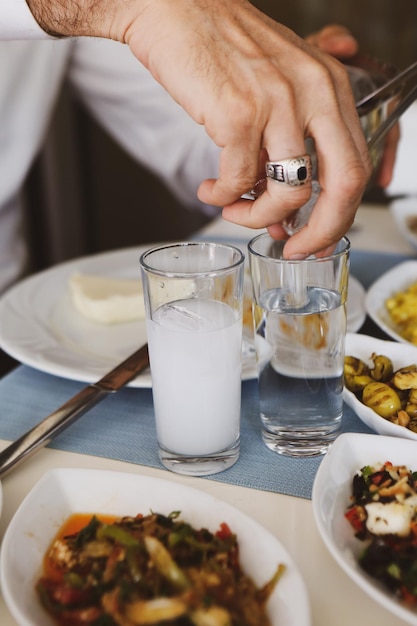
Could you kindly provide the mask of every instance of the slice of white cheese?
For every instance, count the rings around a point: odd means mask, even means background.
[[[113,324],[145,319],[145,311],[141,279],[133,280],[112,278],[95,275],[83,274],[73,274],[69,280],[69,287],[74,305],[78,312],[91,321],[103,324]]]
[[[376,535],[385,535],[390,534],[402,537],[407,536],[410,532],[410,527],[411,521],[415,513],[415,505],[411,506],[411,498],[409,503],[391,502],[385,503],[377,502],[373,502],[365,505],[367,516],[366,525],[369,531]]]

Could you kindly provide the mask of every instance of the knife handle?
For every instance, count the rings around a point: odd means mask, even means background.
[[[8,471],[21,462],[40,448],[46,446],[52,439],[69,426],[101,400],[113,391],[100,388],[93,384],[84,388],[77,394],[40,422],[34,427],[0,452],[0,478],[4,476]]]

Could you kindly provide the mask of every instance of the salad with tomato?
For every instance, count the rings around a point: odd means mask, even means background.
[[[196,529],[181,518],[178,511],[167,516],[157,513],[112,519],[96,515],[78,514],[69,518],[59,532],[45,555],[42,574],[37,583],[36,590],[44,607],[57,623],[63,626],[130,626],[167,624],[175,626],[270,626],[266,604],[285,567],[279,563],[273,577],[259,589],[240,566],[238,539],[225,522],[213,533],[204,528]]]
[[[360,566],[370,575],[378,580],[394,594],[409,604],[415,605],[417,601],[417,473],[402,465],[394,465],[388,461],[387,462],[364,467],[353,477],[351,503],[345,514],[357,538],[364,542],[364,547],[359,556]]]

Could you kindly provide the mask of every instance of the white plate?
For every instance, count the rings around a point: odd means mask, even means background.
[[[417,469],[416,446],[414,442],[404,439],[398,439],[376,435],[344,433],[339,436],[322,461],[315,478],[312,495],[314,517],[320,534],[327,548],[336,561],[354,582],[366,593],[383,607],[408,623],[417,626],[417,610],[410,609],[400,602],[360,568],[356,558],[364,544],[354,537],[353,530],[343,515],[348,508],[352,479],[355,473],[364,466],[380,462],[391,461],[395,464],[404,464],[412,470]],[[358,624],[360,624],[360,607],[358,606]]]
[[[348,334],[346,338],[346,345],[345,352],[346,356],[354,356],[366,362],[367,364],[372,365],[370,358],[373,353],[380,354],[388,357],[392,360],[395,371],[401,367],[416,363],[417,365],[417,346],[406,345],[390,341],[381,340],[364,335]],[[417,433],[414,432],[404,427],[393,423],[383,418],[370,408],[366,406],[350,391],[344,386],[344,400],[353,410],[364,423],[380,435],[384,435],[396,437],[400,437],[417,441]]]
[[[406,261],[399,264],[384,274],[371,285],[367,292],[365,299],[365,306],[368,314],[377,325],[389,336],[395,340],[404,343],[411,344],[399,334],[398,328],[391,320],[385,307],[385,303],[388,298],[409,287],[412,283],[417,282],[417,261]]]
[[[33,587],[39,575],[43,556],[57,531],[68,516],[76,512],[124,515],[147,514],[151,510],[164,514],[177,510],[181,511],[182,517],[196,527],[205,527],[214,532],[225,521],[238,536],[242,566],[258,585],[264,584],[272,575],[279,563],[285,563],[287,568],[268,603],[272,626],[310,626],[309,603],[304,583],[292,559],[277,539],[256,522],[225,502],[197,490],[174,482],[126,473],[97,470],[69,469],[50,470],[35,486],[18,509],[8,527],[2,543],[0,565],[1,587],[8,608],[20,626],[52,626],[53,622],[48,618],[39,604]]]
[[[91,383],[96,381],[146,341],[145,321],[111,325],[100,325],[86,319],[75,310],[68,289],[68,279],[75,272],[94,274],[117,278],[140,279],[139,257],[150,245],[84,257],[61,264],[23,280],[5,294],[0,301],[0,347],[17,360],[44,372],[70,379]],[[351,277],[349,290],[348,311],[348,326],[351,331],[358,330],[366,316],[364,304],[365,292],[357,280]],[[242,364],[242,380],[255,378],[257,373],[253,350],[245,343]],[[133,387],[151,387],[151,378],[148,370],[129,384]]]
[[[147,341],[144,321],[110,325],[101,325],[85,319],[73,306],[68,286],[69,277],[76,272],[89,273],[117,278],[140,279],[139,257],[146,248],[132,248],[124,250],[85,257],[61,264],[27,278],[6,292],[0,301],[0,347],[15,359],[42,371],[75,380],[94,382]],[[142,388],[151,386],[150,372],[145,372],[130,384]]]
[[[417,249],[417,229],[411,230],[408,219],[414,218],[417,227],[417,197],[409,197],[392,202],[390,206],[390,210],[399,231],[406,240]]]

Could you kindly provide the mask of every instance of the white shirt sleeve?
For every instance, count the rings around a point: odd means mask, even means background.
[[[42,144],[63,79],[73,45],[70,39],[43,40],[0,41],[0,294],[19,279],[27,269],[28,247],[25,235],[23,204],[20,192],[31,165]],[[1,5],[6,0],[0,0]]]
[[[196,196],[200,183],[207,178],[217,178],[220,150],[208,136],[203,126],[197,124],[168,94],[143,65],[138,62],[127,45],[110,40],[80,37],[75,41],[68,71],[70,81],[78,96],[95,118],[119,144],[135,159],[160,177],[181,202],[211,215],[219,213],[220,209],[201,203]]]
[[[38,39],[54,39],[42,30],[34,18],[27,4],[26,0],[0,0],[0,40],[7,40]]]

